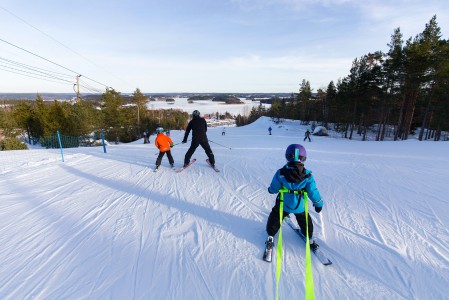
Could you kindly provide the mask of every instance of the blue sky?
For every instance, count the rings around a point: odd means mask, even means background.
[[[133,92],[137,87],[143,92],[297,92],[302,79],[309,80],[313,89],[326,88],[331,80],[335,82],[348,74],[353,59],[377,50],[387,51],[387,44],[395,28],[400,27],[405,39],[422,32],[426,24],[435,13],[444,38],[448,38],[449,24],[449,2],[432,0],[388,1],[328,0],[229,0],[95,1],[4,0],[0,5],[0,92],[72,92],[76,74],[81,74],[81,94],[96,90],[103,91],[107,85],[123,93]],[[65,80],[56,82],[19,75],[29,66],[42,68],[42,72],[58,72],[57,77]],[[7,43],[21,47],[64,67],[57,66],[17,48]]]

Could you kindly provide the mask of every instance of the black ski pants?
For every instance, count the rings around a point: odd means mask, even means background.
[[[213,153],[209,144],[207,138],[203,139],[192,139],[191,145],[187,152],[185,156],[184,163],[184,164],[188,164],[189,163],[192,156],[198,146],[201,145],[209,159],[210,162],[213,166],[215,163],[215,161]]]
[[[172,156],[170,149],[169,151],[165,152],[159,152],[159,154],[156,161],[156,166],[160,166],[163,156],[166,154],[170,164],[174,164],[174,160]]]
[[[277,233],[280,227],[279,212],[279,208],[280,202],[279,197],[276,199],[276,203],[271,212],[268,218],[266,229],[268,235],[273,236]],[[299,214],[295,214],[296,219],[303,235],[306,236],[306,220],[305,213],[301,213]],[[313,223],[309,213],[308,218],[308,225],[309,239],[311,239],[313,235]],[[283,218],[287,217],[290,213],[283,211]]]

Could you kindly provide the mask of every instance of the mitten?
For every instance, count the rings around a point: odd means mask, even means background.
[[[316,207],[315,205],[315,211],[318,213],[320,213],[322,209],[322,205],[321,207]]]

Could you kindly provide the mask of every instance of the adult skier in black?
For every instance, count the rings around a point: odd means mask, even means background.
[[[201,145],[209,159],[210,164],[214,167],[215,165],[215,161],[213,153],[210,147],[206,133],[207,131],[207,124],[204,118],[200,118],[200,113],[198,110],[194,110],[192,114],[193,118],[188,124],[185,133],[184,138],[182,141],[183,144],[187,142],[187,139],[189,135],[190,131],[192,131],[192,141],[190,147],[187,152],[185,156],[184,163],[184,168],[190,163],[190,159],[198,146]]]

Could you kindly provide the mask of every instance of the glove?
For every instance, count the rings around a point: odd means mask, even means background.
[[[174,144],[172,142],[170,145],[170,148],[173,148],[174,146]]]
[[[188,141],[184,140],[183,139],[182,144],[184,144]]]
[[[270,191],[270,187],[268,187],[268,192],[271,194],[276,194]]]
[[[320,213],[323,207],[322,206],[320,207],[316,207],[315,205],[315,211],[318,213]]]

